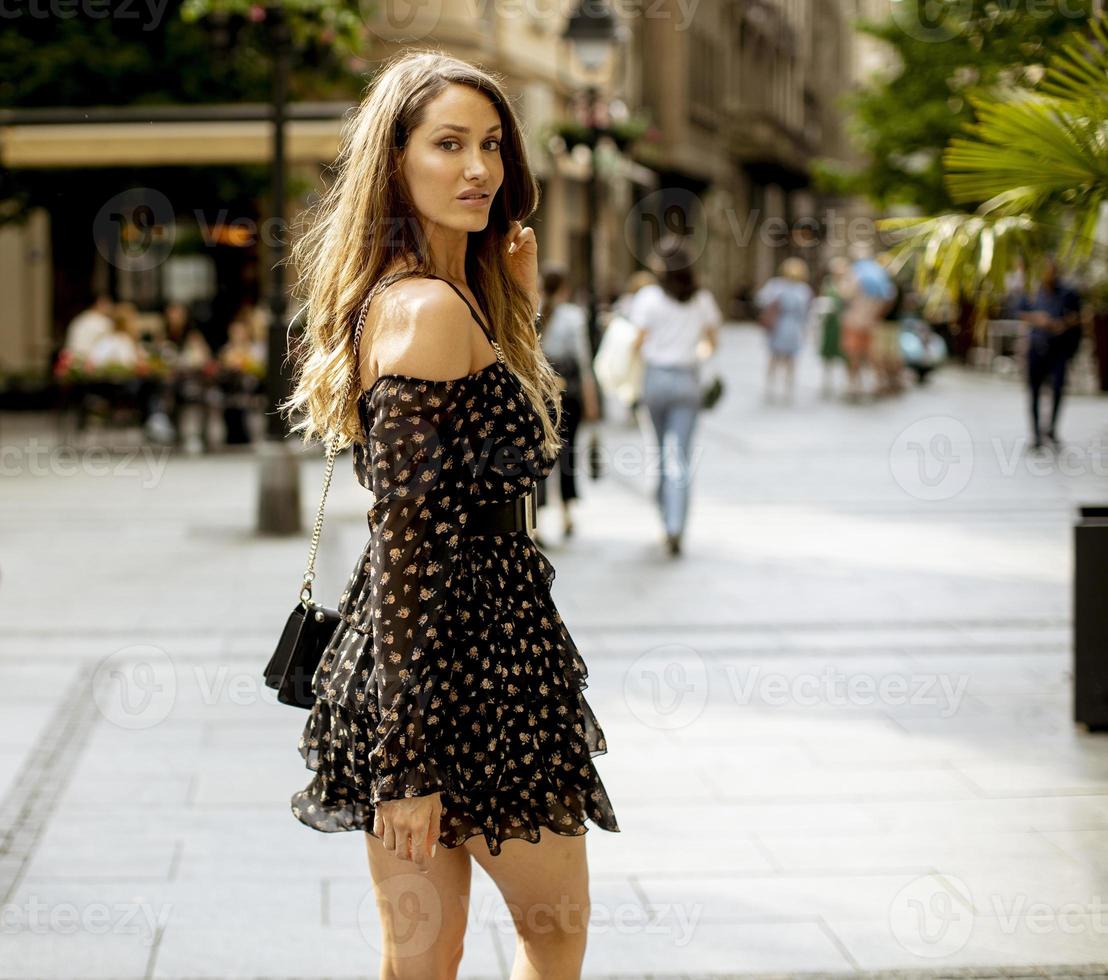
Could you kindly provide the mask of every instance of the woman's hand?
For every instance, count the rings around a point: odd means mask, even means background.
[[[413,862],[422,873],[428,871],[437,846],[442,809],[440,792],[424,796],[379,802],[376,807],[373,830],[374,835],[380,838],[386,850],[393,852],[398,859]]]
[[[508,231],[505,246],[505,262],[515,282],[528,294],[537,310],[541,298],[538,282],[538,261],[537,242],[533,228],[523,227],[519,221],[513,221]]]

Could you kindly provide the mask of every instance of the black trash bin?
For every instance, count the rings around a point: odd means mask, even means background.
[[[1108,505],[1087,505],[1080,507],[1074,537],[1074,603],[1073,610],[1074,690],[1074,721],[1092,731],[1108,730]]]

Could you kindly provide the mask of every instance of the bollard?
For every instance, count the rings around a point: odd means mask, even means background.
[[[301,533],[300,498],[300,459],[282,442],[268,440],[259,444],[257,451],[259,462],[256,533],[267,535],[292,535]]]
[[[1092,731],[1108,730],[1108,505],[1087,505],[1080,507],[1074,535],[1073,630],[1073,647],[1074,721]]]

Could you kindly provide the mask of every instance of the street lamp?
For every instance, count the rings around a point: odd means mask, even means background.
[[[578,62],[589,76],[593,76],[606,66],[617,43],[622,40],[625,32],[617,23],[605,0],[580,0],[561,37],[570,43]],[[607,118],[602,122],[597,120],[598,87],[590,82],[585,88],[586,116],[585,124],[590,131],[590,172],[587,187],[587,205],[588,229],[585,240],[586,282],[588,301],[588,327],[590,339],[594,350],[598,339],[597,306],[594,235],[597,222],[599,191],[597,145],[599,135],[607,130]]]
[[[259,449],[260,463],[257,508],[257,531],[264,534],[296,534],[301,528],[298,460],[287,446],[287,427],[276,406],[289,394],[290,382],[287,372],[287,305],[285,293],[284,258],[286,167],[286,130],[291,39],[285,11],[280,1],[267,6],[267,21],[273,62],[272,135],[272,217],[276,235],[271,263],[269,304],[271,313],[267,347],[265,438]]]

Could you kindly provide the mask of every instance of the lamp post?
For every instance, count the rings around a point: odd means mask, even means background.
[[[616,22],[606,0],[580,0],[561,37],[572,45],[577,60],[591,78],[607,65],[614,47],[623,37],[625,32]],[[588,301],[588,327],[591,344],[595,350],[599,331],[597,319],[598,310],[594,236],[598,215],[599,186],[597,145],[599,136],[607,130],[607,121],[599,122],[597,110],[600,102],[600,94],[596,85],[590,82],[585,89],[585,123],[590,133],[590,172],[586,192],[588,230],[585,239],[586,281]]]
[[[259,448],[260,464],[257,507],[257,532],[264,534],[296,534],[301,528],[298,461],[286,445],[287,429],[277,406],[289,393],[290,378],[287,373],[287,306],[283,260],[285,251],[286,123],[288,108],[288,83],[291,42],[289,29],[282,3],[276,2],[266,8],[273,64],[272,133],[272,225],[275,231],[269,285],[270,324],[268,330],[266,384],[266,424],[265,439]]]

